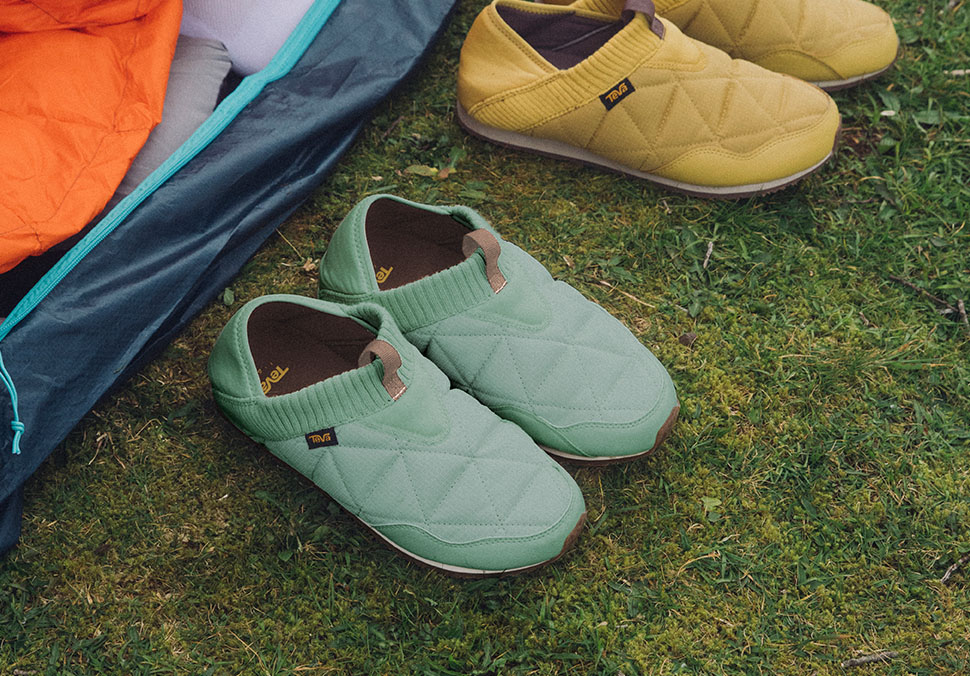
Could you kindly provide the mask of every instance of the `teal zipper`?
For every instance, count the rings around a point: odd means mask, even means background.
[[[115,230],[134,209],[215,139],[262,90],[266,85],[286,75],[305,52],[342,0],[316,0],[269,64],[258,72],[244,78],[197,130],[168,158],[127,196],[45,274],[18,303],[0,326],[0,342],[21,321],[102,241]],[[11,396],[14,415],[14,454],[20,454],[19,440],[25,430],[20,420],[15,385],[0,359],[0,378]]]

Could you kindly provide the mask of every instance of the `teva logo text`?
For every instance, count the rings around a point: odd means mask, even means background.
[[[611,110],[614,107],[624,98],[635,91],[633,86],[629,79],[624,79],[608,91],[599,97],[607,110]]]
[[[288,372],[290,368],[283,368],[279,366],[276,366],[267,378],[261,381],[262,390],[264,394],[268,394],[272,388],[272,385],[279,382]]]
[[[376,280],[379,284],[384,283],[390,274],[393,270],[393,266],[387,268],[382,267],[377,271],[376,276]]]
[[[338,442],[334,428],[328,428],[309,433],[305,435],[309,450],[327,446],[337,445]]]

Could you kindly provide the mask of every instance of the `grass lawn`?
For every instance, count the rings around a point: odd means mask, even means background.
[[[799,186],[765,198],[719,203],[671,194],[634,180],[499,148],[465,136],[453,118],[458,47],[483,0],[465,0],[424,68],[383,106],[330,178],[168,350],[90,414],[27,485],[23,539],[0,564],[0,674],[841,674],[953,674],[970,672],[970,562],[941,583],[946,570],[970,552],[970,328],[942,307],[970,299],[970,4],[883,0],[896,19],[904,50],[896,67],[875,84],[837,94],[845,132],[836,160]],[[682,401],[681,420],[658,455],[626,466],[571,471],[588,499],[589,523],[577,546],[564,560],[525,577],[459,582],[411,564],[386,549],[308,482],[249,441],[216,412],[204,367],[217,333],[244,301],[269,292],[316,293],[316,262],[345,212],[364,195],[380,190],[431,203],[471,205],[563,279],[622,319],[671,371]],[[897,653],[889,662],[844,668],[846,660],[883,651]],[[414,166],[455,167],[444,179],[422,175]]]

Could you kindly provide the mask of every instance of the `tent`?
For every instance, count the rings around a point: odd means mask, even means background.
[[[399,2],[392,0],[316,0],[269,66],[242,81],[188,141],[90,230],[19,302],[0,326],[0,554],[10,549],[20,536],[23,483],[108,390],[124,381],[161,350],[217,294],[269,236],[321,182],[358,133],[374,106],[415,68],[441,30],[457,0]]]

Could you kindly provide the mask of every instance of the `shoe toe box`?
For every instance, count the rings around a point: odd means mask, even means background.
[[[849,80],[879,73],[888,68],[896,59],[899,49],[899,41],[891,16],[880,8],[866,2],[858,1],[859,27],[852,39],[848,39],[836,50],[824,59],[827,65],[844,80]],[[811,78],[814,82],[819,79]]]
[[[554,455],[579,462],[613,462],[627,460],[650,453],[665,439],[676,419],[679,407],[674,385],[667,372],[651,354],[647,353],[644,363],[632,366],[611,392],[589,393],[606,403],[584,415],[576,415],[574,423],[566,425],[555,425],[547,421],[541,444]]]
[[[879,7],[863,0],[832,0],[821,5],[811,7],[810,18],[815,17],[800,32],[798,39],[789,44],[780,43],[769,49],[763,49],[751,57],[754,62],[767,69],[788,74],[824,87],[850,84],[883,71],[893,63],[898,53],[899,43],[893,22],[889,14]],[[819,29],[824,25],[828,30]]]
[[[561,556],[576,541],[585,520],[585,502],[577,485],[561,467],[549,460],[539,471],[519,472],[514,465],[506,466],[491,477],[478,476],[485,494],[504,492],[497,482],[520,486],[514,498],[503,505],[459,494],[454,497],[460,504],[431,516],[423,523],[385,523],[374,528],[382,537],[413,560],[457,574],[474,575],[518,572],[543,565]]]
[[[675,387],[665,368],[623,323],[567,285],[558,282],[541,287],[546,306],[556,308],[544,330],[515,346],[512,361],[520,377],[506,379],[505,387],[511,396],[493,399],[489,404],[500,416],[516,422],[539,444],[556,455],[568,458],[622,459],[650,452],[665,433],[677,406]]]
[[[841,122],[837,105],[824,91],[794,78],[770,72],[751,63],[735,60],[732,64],[732,86],[726,89],[718,104],[720,112],[715,136],[706,144],[698,144],[656,170],[657,174],[674,181],[707,185],[713,188],[728,186],[749,186],[754,191],[781,187],[814,170],[832,154]]]

